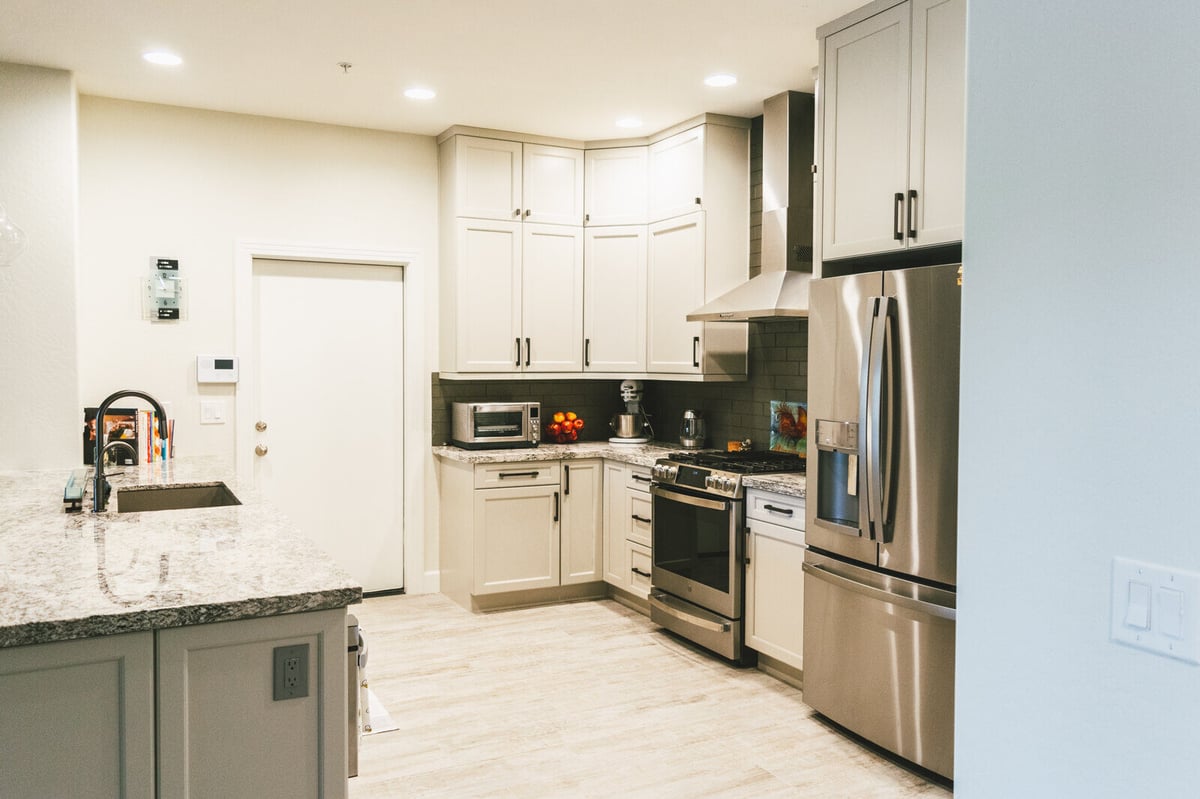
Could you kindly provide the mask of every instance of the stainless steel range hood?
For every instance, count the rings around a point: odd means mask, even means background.
[[[808,317],[809,283],[812,278],[814,123],[814,96],[798,92],[785,92],[764,101],[763,129],[762,272],[754,278],[688,314],[688,321],[742,321],[789,317]]]

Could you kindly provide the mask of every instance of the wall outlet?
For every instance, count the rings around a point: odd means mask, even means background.
[[[277,701],[308,696],[309,656],[309,643],[296,645],[275,647],[273,651],[273,699]]]

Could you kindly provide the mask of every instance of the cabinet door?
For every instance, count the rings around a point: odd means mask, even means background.
[[[514,221],[520,219],[522,208],[522,144],[515,142],[459,135],[455,137],[456,176],[455,195],[455,216]]]
[[[651,222],[660,221],[703,209],[704,158],[705,150],[705,126],[701,125],[649,145],[649,152],[649,213]]]
[[[347,797],[348,708],[345,609],[337,609],[167,629],[157,633],[158,679],[159,795],[163,797]],[[273,688],[275,647],[307,644],[307,695],[275,700]]]
[[[703,323],[686,321],[686,314],[704,303],[705,245],[705,216],[702,211],[678,218],[649,226],[648,264],[648,318],[647,372],[699,373],[702,357]]]
[[[908,146],[910,11],[907,2],[887,10],[826,38],[824,43],[822,203],[822,258],[827,259],[904,249],[904,209],[907,187]]]
[[[606,461],[604,465],[603,489],[604,493],[604,578],[606,582],[627,589],[629,582],[625,562],[624,548],[626,539],[625,509],[626,501],[625,496],[626,464],[616,462]]]
[[[803,587],[802,566],[804,559],[803,532],[753,520],[748,523],[748,563],[746,571],[746,643],[750,648],[802,670],[803,614]]]
[[[582,150],[525,143],[523,163],[523,220],[530,222],[579,226],[583,224],[584,188],[584,155]]]
[[[151,631],[0,649],[0,797],[47,797],[152,799],[155,795],[154,642]]]
[[[966,0],[912,0],[912,93],[909,181],[912,225],[910,247],[958,241],[962,239],[964,204],[965,64],[965,32]]]
[[[647,173],[648,155],[646,146],[629,147],[589,150],[585,152],[585,211],[584,224],[590,226],[646,224],[647,218]]]
[[[599,581],[603,579],[603,547],[602,524],[603,496],[603,461],[598,459],[564,461],[562,465],[562,507],[560,529],[561,563],[561,585]]]
[[[527,224],[523,225],[523,300],[522,309],[524,348],[523,367],[527,372],[580,372],[583,367],[583,291],[584,272],[582,228],[558,225]]]
[[[625,543],[626,564],[629,577],[629,588],[630,592],[643,598],[648,598],[651,588],[652,557],[650,548],[628,539]]]
[[[520,352],[522,287],[521,264],[521,223],[459,219],[457,232],[456,339],[457,371],[514,372],[520,370]]]
[[[584,368],[589,371],[626,373],[646,371],[646,326],[647,234],[645,225],[586,229],[585,233],[584,346]]]
[[[559,518],[561,497],[559,487],[555,485],[512,488],[478,489],[474,492],[474,594],[478,595],[558,586],[560,574]]]

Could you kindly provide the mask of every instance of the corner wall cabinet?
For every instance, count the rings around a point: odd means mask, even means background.
[[[504,600],[504,595],[542,591],[541,598],[563,598],[573,594],[565,588],[580,588],[579,596],[598,594],[587,588],[602,581],[602,460],[520,461],[475,465],[443,460],[441,472],[441,591],[469,609],[484,609],[522,601],[518,599]],[[550,595],[545,589],[557,589]]]
[[[685,314],[746,280],[749,249],[749,120],[709,115],[643,141],[587,149],[539,143],[553,140],[519,134],[469,135],[454,127],[443,135],[439,147],[441,183],[441,377],[512,378],[548,373],[595,377],[632,377],[705,380],[746,379],[748,334],[746,324],[687,323]],[[579,170],[565,166],[579,153]]]
[[[822,260],[867,255],[960,241],[963,229],[965,97],[965,0],[908,0],[900,4],[881,0],[818,29],[820,40],[819,91],[821,140],[818,169]]]

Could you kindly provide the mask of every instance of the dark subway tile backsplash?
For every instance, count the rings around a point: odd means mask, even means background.
[[[666,381],[646,381],[644,403],[659,441],[677,442],[680,417],[685,409],[700,410],[708,423],[708,447],[724,448],[726,441],[751,438],[755,449],[765,449],[769,446],[770,404],[772,400],[807,403],[807,319],[781,319],[749,324],[749,380],[737,383],[701,383]],[[443,444],[449,440],[449,407],[454,401],[539,401],[546,417],[556,411],[573,410],[587,422],[581,433],[581,441],[605,441],[611,434],[608,423],[613,414],[625,410],[619,395],[620,380],[551,379],[531,381],[440,380],[435,372],[432,378],[432,444]]]

